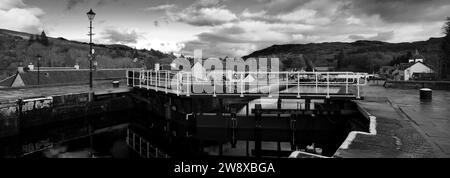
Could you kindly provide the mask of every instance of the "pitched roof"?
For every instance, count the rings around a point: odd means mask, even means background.
[[[10,76],[2,80],[0,80],[0,88],[3,87],[10,87],[14,81],[16,77],[16,75],[11,75],[13,76]]]
[[[396,68],[399,70],[405,70],[415,64],[416,63],[400,63],[398,67]]]
[[[400,65],[396,68],[399,70],[403,70],[401,71],[405,70],[418,63],[420,63],[433,70],[433,69],[434,68],[429,65],[425,63],[421,62],[417,62],[415,63],[404,63],[398,64]]]

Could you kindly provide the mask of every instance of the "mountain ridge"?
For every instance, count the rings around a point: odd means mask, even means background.
[[[434,67],[438,67],[440,56],[442,52],[440,48],[442,37],[432,37],[427,40],[423,41],[406,42],[392,43],[380,41],[360,40],[352,42],[328,42],[318,43],[296,44],[289,44],[273,45],[267,48],[255,51],[248,55],[243,57],[245,59],[249,58],[268,57],[278,57],[282,64],[282,69],[297,68],[308,68],[308,63],[312,63],[313,66],[326,66],[337,67],[341,70],[364,72],[376,72],[379,67],[389,64],[396,59],[413,52],[417,49],[425,58],[427,63]],[[338,66],[339,62],[343,66]],[[408,62],[403,60],[399,62]]]
[[[48,40],[48,44],[41,42],[40,35],[21,32],[5,29],[0,29],[0,79],[15,74],[18,64],[27,65],[30,63],[37,64],[36,55],[41,55],[42,59],[39,64],[44,67],[71,67],[78,63],[81,68],[89,68],[89,62],[88,58],[89,48],[89,43],[72,40],[68,40],[62,37],[46,37]],[[172,54],[167,54],[157,50],[137,49],[121,44],[94,44],[95,54],[95,58],[98,63],[98,68],[125,68],[129,67],[133,68],[145,66],[151,68],[156,62],[165,63],[170,63],[175,56]]]

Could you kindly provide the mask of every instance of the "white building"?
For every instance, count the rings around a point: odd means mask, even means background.
[[[411,59],[409,59],[409,63],[402,63],[397,66],[396,65],[396,69],[393,73],[395,79],[398,80],[402,80],[407,81],[412,79],[414,74],[418,75],[419,74],[430,74],[434,73],[433,69],[429,66],[424,63],[424,57],[416,50],[415,54],[413,55]]]
[[[404,73],[404,80],[406,81],[411,79],[414,73],[434,73],[434,71],[427,65],[421,62],[416,62],[407,68],[403,71]]]

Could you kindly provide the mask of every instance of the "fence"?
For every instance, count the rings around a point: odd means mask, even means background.
[[[299,98],[304,94],[314,94],[325,95],[328,99],[331,95],[339,93],[342,94],[353,95],[357,98],[361,98],[361,87],[367,84],[367,73],[339,72],[244,72],[226,71],[194,72],[159,70],[142,70],[138,71],[130,69],[127,73],[127,82],[128,86],[133,87],[143,88],[186,96],[197,95],[210,95],[215,96],[223,94],[230,95],[239,95],[241,96],[268,93],[268,94],[295,95]]]
[[[169,156],[156,147],[151,144],[145,139],[131,130],[132,129],[127,129],[127,133],[126,142],[129,147],[130,147],[142,157],[145,158],[169,158]]]

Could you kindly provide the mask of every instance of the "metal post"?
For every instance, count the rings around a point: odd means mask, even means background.
[[[39,61],[41,60],[38,60],[38,85],[40,85],[40,62]]]
[[[348,85],[349,73],[346,73],[346,94],[348,94]]]
[[[329,84],[330,84],[329,81],[329,72],[327,72],[327,98],[330,98],[330,92],[329,89],[330,91]]]
[[[158,83],[159,77],[158,73],[159,75],[159,71],[155,71],[156,79],[155,80],[156,84],[155,87],[156,85],[155,90],[158,91],[158,89],[159,83],[158,85],[159,81]]]
[[[191,78],[190,73],[187,73],[187,96],[190,96],[190,82]]]
[[[139,71],[139,88],[142,88],[142,75],[143,71]]]
[[[360,99],[360,86],[359,81],[360,83],[360,79],[359,75],[357,75],[358,79],[357,77],[357,99]]]
[[[241,93],[240,97],[244,97],[244,89],[245,91],[244,84],[244,78],[243,80],[244,75],[242,72],[240,76],[241,80]]]
[[[217,76],[215,71],[213,71],[214,80],[213,85],[213,97],[214,97],[218,96],[216,94],[216,81],[215,77]]]
[[[165,79],[166,77],[165,86],[166,91],[165,91],[167,95],[168,91],[168,79],[169,71],[166,71],[166,75]]]
[[[127,79],[126,83],[127,81],[127,86],[130,86],[129,79],[129,71],[128,70],[124,71],[126,72],[126,81]]]
[[[153,84],[153,73],[150,69],[148,72],[149,82],[150,83],[149,86],[152,86]]]
[[[316,82],[316,87],[315,90],[316,88],[316,93],[318,93],[318,73],[315,74]]]
[[[37,65],[38,69],[38,74],[37,81],[37,85],[40,85],[40,64],[41,56],[40,55],[36,56],[38,57],[38,67]]]
[[[233,72],[230,79],[229,85],[230,93],[234,94],[235,93],[234,90],[235,92],[234,88],[233,83],[232,81],[234,80],[234,77],[235,71],[233,71]]]
[[[297,98],[300,98],[300,74],[298,71],[297,80],[297,88],[298,90],[297,89],[298,93]]]
[[[179,80],[180,82],[180,76],[179,78],[180,74],[183,75],[180,73],[175,74],[177,75],[177,89],[176,87],[177,92],[177,96],[181,95],[180,94],[180,91],[179,91],[181,87],[180,84]]]
[[[90,71],[89,84],[91,90],[93,88],[92,73],[92,65],[93,55],[92,51],[93,47],[92,40],[92,20],[90,20],[90,34],[89,32],[90,40],[90,61],[89,59],[90,63]]]
[[[259,87],[259,72],[256,72],[256,92],[259,93],[260,92]]]
[[[289,73],[286,73],[286,90],[285,88],[286,93],[290,92],[288,91],[289,85]],[[270,87],[270,84],[269,85]]]
[[[216,86],[214,82],[213,85],[213,97],[214,97],[218,96],[216,94]]]

